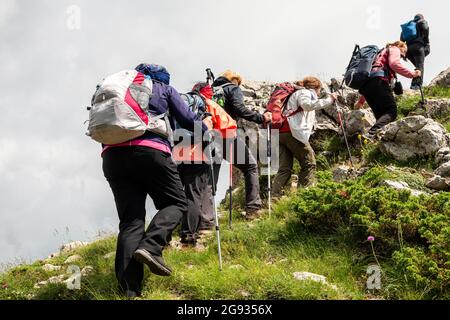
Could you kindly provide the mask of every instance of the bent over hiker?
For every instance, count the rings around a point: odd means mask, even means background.
[[[148,265],[151,272],[163,276],[169,276],[171,271],[162,258],[162,251],[170,240],[173,231],[187,210],[187,201],[175,162],[171,159],[171,144],[167,138],[147,130],[142,136],[120,144],[104,146],[103,157],[103,171],[113,193],[120,221],[115,264],[116,277],[123,293],[129,297],[135,297],[141,295],[144,272],[143,264]],[[207,131],[207,127],[197,120],[196,116],[188,110],[187,106],[175,89],[169,85],[170,75],[164,67],[156,65],[141,64],[135,69],[154,80],[151,98],[149,102],[149,110],[152,115],[158,115],[170,112],[169,120],[173,126],[173,116],[183,128],[193,131],[195,126],[201,126],[201,131]],[[146,213],[145,206],[147,194],[153,199],[157,212],[146,231],[145,222]],[[130,87],[129,92],[135,89]]]
[[[408,78],[413,78],[422,76],[420,70],[410,70],[401,64],[401,58],[406,56],[408,49],[407,44],[401,41],[397,41],[391,44],[387,44],[385,48],[378,54],[373,64],[370,79],[361,87],[359,91],[362,96],[356,106],[361,107],[366,100],[375,115],[376,121],[366,136],[369,140],[373,140],[378,130],[397,118],[397,104],[392,90],[393,84],[396,78],[396,73]]]
[[[216,89],[222,89],[224,97],[224,103],[223,108],[233,119],[237,121],[241,118],[259,124],[267,123],[271,121],[271,112],[261,114],[246,107],[244,103],[244,97],[240,87],[242,80],[242,76],[232,70],[227,70],[218,78],[214,81],[213,86]],[[234,140],[233,153],[233,159],[227,159],[233,162],[236,167],[244,174],[245,180],[246,202],[246,218],[252,218],[257,217],[261,212],[262,202],[260,196],[259,177],[258,166],[255,158],[243,140],[238,137]],[[245,158],[244,163],[239,163],[238,159]],[[238,151],[243,151],[245,155],[237,155]],[[230,157],[226,153],[225,158]]]
[[[322,84],[320,80],[314,77],[307,77],[295,84],[301,88],[292,94],[287,103],[284,113],[288,115],[280,129],[279,140],[279,169],[273,183],[273,191],[274,197],[280,197],[283,189],[291,177],[294,157],[300,162],[301,170],[299,176],[299,186],[307,187],[313,184],[315,180],[315,173],[316,165],[315,154],[309,142],[309,139],[313,129],[316,119],[315,111],[332,106],[338,97],[334,92],[325,98],[318,99],[322,88]]]

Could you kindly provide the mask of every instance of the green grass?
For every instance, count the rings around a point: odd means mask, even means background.
[[[425,96],[427,97],[438,98],[450,98],[450,88],[446,87],[436,86],[432,86],[434,87],[425,87],[423,91]]]

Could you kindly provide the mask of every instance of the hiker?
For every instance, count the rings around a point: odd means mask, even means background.
[[[315,175],[316,165],[315,154],[309,142],[309,139],[314,127],[316,118],[315,111],[329,107],[333,105],[337,98],[337,93],[332,93],[323,98],[319,98],[323,86],[320,80],[315,77],[307,77],[302,80],[296,82],[295,84],[299,88],[288,99],[285,109],[285,114],[291,114],[282,123],[279,134],[279,169],[273,183],[273,194],[275,198],[279,198],[282,194],[283,189],[291,177],[292,173],[294,156],[300,162],[301,170],[299,174],[299,186],[307,187],[313,185],[315,181]],[[274,122],[278,120],[274,118]]]
[[[406,42],[408,49],[406,56],[416,68],[421,71],[421,76],[413,78],[410,89],[415,90],[419,90],[423,83],[425,57],[430,54],[429,27],[427,22],[422,14],[417,14],[412,21],[411,21],[401,26],[403,30],[400,37],[400,40]]]
[[[122,292],[129,297],[141,296],[142,284],[144,273],[143,264],[147,265],[153,273],[162,276],[170,276],[171,270],[162,259],[162,251],[171,239],[171,234],[187,210],[187,201],[175,162],[171,159],[171,145],[168,139],[155,133],[148,131],[141,136],[121,144],[113,145],[105,145],[102,153],[104,174],[113,192],[120,221],[115,266],[116,276]],[[151,78],[153,83],[152,95],[149,104],[149,109],[152,114],[156,115],[170,112],[169,120],[173,129],[173,117],[183,127],[193,132],[195,126],[201,126],[200,130],[204,132],[208,130],[207,126],[197,119],[196,115],[189,111],[187,106],[178,93],[170,84],[170,75],[164,66],[145,64],[140,64],[135,70]],[[153,199],[157,212],[145,231],[146,201],[147,194]]]
[[[393,82],[399,84],[396,80],[396,73],[408,78],[415,78],[421,76],[421,70],[410,70],[401,64],[401,58],[406,56],[408,48],[405,42],[397,41],[388,45],[379,52],[372,66],[371,76],[364,85],[360,88],[359,93],[362,95],[357,103],[356,107],[361,108],[366,101],[372,110],[376,118],[376,122],[364,137],[372,142],[376,137],[376,132],[387,124],[395,120],[397,116],[397,106],[392,87]]]
[[[204,149],[206,146],[202,141],[196,142],[193,138],[192,145],[186,150],[183,145],[176,145],[173,151],[174,160],[181,163],[177,166],[185,191],[188,202],[188,207],[187,214],[183,217],[180,232],[181,244],[189,246],[195,246],[199,235],[205,230],[211,230],[215,225],[212,204],[213,198],[212,193],[208,189],[211,177],[211,165],[205,161],[209,158]],[[196,109],[199,113],[210,114],[211,128],[220,132],[223,138],[234,139],[236,135],[236,122],[216,103],[212,101],[213,92],[211,86],[205,82],[199,82],[195,84],[190,93],[183,95],[199,105]]]
[[[259,178],[258,166],[254,156],[250,151],[248,147],[242,139],[238,136],[233,142],[233,159],[229,159],[230,157],[227,151],[223,158],[233,162],[236,167],[242,172],[245,178],[246,206],[246,218],[250,219],[257,218],[262,212],[262,202],[260,197]],[[215,91],[219,90],[223,91],[223,108],[236,122],[240,119],[244,119],[258,124],[269,123],[272,116],[270,112],[266,112],[261,114],[246,107],[244,103],[244,97],[240,87],[242,80],[241,75],[231,70],[227,70],[218,78],[213,83],[213,87]],[[237,159],[245,157],[244,163],[239,163]],[[245,153],[238,155],[238,150]],[[218,165],[216,170],[220,170],[220,165]]]

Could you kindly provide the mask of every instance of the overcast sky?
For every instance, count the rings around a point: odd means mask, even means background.
[[[426,61],[425,81],[429,82],[437,73],[449,66],[448,55],[450,49],[447,19],[450,5],[445,1],[378,1],[344,0],[340,1],[248,0],[110,1],[0,0],[0,7],[0,111],[0,263],[16,262],[18,258],[30,261],[56,251],[59,245],[70,240],[89,240],[100,230],[116,230],[118,221],[111,192],[102,172],[99,146],[84,135],[86,127],[83,123],[88,117],[86,110],[97,82],[107,75],[146,62],[164,64],[172,74],[172,84],[181,92],[188,90],[194,82],[205,78],[204,69],[210,66],[217,74],[227,68],[238,70],[245,78],[255,80],[292,80],[308,74],[317,75],[324,79],[341,75],[345,68],[355,43],[383,45],[398,38],[401,24],[420,12],[429,20],[432,53]]]

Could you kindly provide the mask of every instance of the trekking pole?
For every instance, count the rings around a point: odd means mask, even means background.
[[[422,85],[419,85],[419,87],[421,95],[421,101],[422,107],[426,108],[425,107],[425,102],[423,90]]]
[[[339,107],[339,103],[336,99],[335,104],[338,116],[339,123],[342,131],[350,159],[350,162],[353,168],[354,168],[354,166],[350,149],[343,121],[341,113],[341,108]],[[332,89],[331,87],[330,90],[333,94],[334,90],[333,87]]]
[[[221,249],[220,234],[220,230],[218,214],[216,206],[216,187],[214,175],[214,169],[212,153],[212,134],[209,133],[209,143],[208,147],[209,151],[211,178],[212,182],[212,186],[213,208],[215,217],[216,231],[218,247],[219,266],[219,270],[222,271],[222,260]]]
[[[354,166],[350,149],[349,144],[347,138],[346,132],[344,126],[343,120],[342,118],[340,109],[338,105],[336,104],[337,109],[338,117],[343,134],[347,149],[349,154],[351,166],[354,168]]]
[[[230,150],[230,157],[229,161],[230,165],[229,171],[230,169],[229,175],[230,173],[229,192],[229,227],[231,230],[232,224],[232,194],[233,176],[233,157],[232,159],[233,153],[233,146],[231,143]]]
[[[271,216],[271,123],[269,123],[267,127],[267,147],[268,167],[268,201],[269,219]]]

